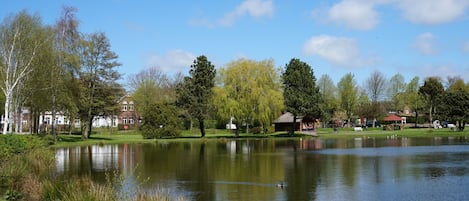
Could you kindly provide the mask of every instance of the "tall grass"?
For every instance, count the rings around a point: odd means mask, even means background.
[[[151,193],[145,191],[137,187],[132,195],[123,191],[123,176],[117,172],[106,172],[106,182],[102,184],[95,182],[88,176],[67,178],[67,180],[59,179],[54,175],[55,161],[55,156],[52,150],[45,147],[48,142],[36,136],[24,136],[12,135],[10,136],[0,136],[0,187],[6,194],[2,198],[8,201],[13,200],[42,201],[57,201],[61,200],[74,201],[116,201],[125,200],[146,201],[187,200],[186,198],[172,195],[166,191],[162,189],[157,190]]]

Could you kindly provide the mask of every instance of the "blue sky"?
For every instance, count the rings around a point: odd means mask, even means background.
[[[448,76],[459,76],[469,82],[469,0],[349,0],[331,1],[321,0],[299,1],[269,0],[237,0],[211,1],[105,0],[94,1],[86,0],[62,0],[46,1],[20,0],[16,1],[0,0],[0,16],[2,20],[10,14],[14,14],[24,9],[42,16],[44,24],[53,24],[59,18],[63,5],[72,6],[78,9],[77,17],[80,22],[80,31],[85,33],[104,32],[110,40],[113,49],[119,56],[119,60],[123,65],[118,69],[125,76],[137,73],[143,69],[153,66],[159,67],[168,74],[179,72],[187,73],[191,64],[196,57],[203,54],[219,69],[229,62],[242,58],[257,60],[273,59],[277,67],[284,67],[291,58],[298,58],[312,65],[316,78],[328,73],[336,83],[345,73],[353,72],[359,85],[363,84],[373,71],[378,70],[388,78],[399,72],[408,80],[417,75],[422,79],[429,76],[441,76],[444,80]]]

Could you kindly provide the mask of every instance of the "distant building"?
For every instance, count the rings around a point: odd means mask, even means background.
[[[140,119],[137,110],[135,106],[135,103],[131,96],[131,95],[128,94],[119,99],[118,103],[120,106],[121,110],[119,115],[118,116],[118,124],[123,126],[124,128],[126,127],[127,129],[132,128],[138,127],[140,123]]]
[[[287,113],[282,114],[279,118],[273,121],[275,129],[276,132],[281,131],[290,131],[293,125],[293,115],[289,112],[285,112]],[[316,120],[313,118],[309,116],[305,116],[305,117],[301,116],[297,116],[296,122],[295,131],[307,131],[314,130],[316,127]]]

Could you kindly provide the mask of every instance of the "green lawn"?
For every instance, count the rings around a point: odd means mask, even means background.
[[[113,132],[113,134],[109,134],[109,132],[102,131],[92,134],[90,138],[86,140],[82,140],[80,135],[59,135],[58,142],[54,147],[81,146],[87,145],[104,144],[142,143],[145,143],[159,141],[176,141],[199,140],[209,140],[229,138],[235,138],[235,134],[231,131],[227,130],[207,129],[205,138],[200,138],[199,130],[194,129],[191,131],[183,131],[180,137],[175,138],[155,139],[143,139],[139,132],[137,131]],[[385,131],[380,128],[372,128],[361,131],[355,131],[351,128],[340,128],[337,133],[330,128],[320,128],[317,132],[318,136],[316,137],[299,133],[295,133],[294,137],[290,137],[286,132],[281,132],[270,134],[248,134],[240,133],[239,138],[297,138],[301,137],[306,138],[322,138],[326,139],[335,138],[346,138],[369,137],[383,137],[385,138],[390,136],[397,137],[427,137],[432,136],[436,137],[451,136],[455,137],[460,136],[469,136],[469,131],[467,128],[464,132],[452,131],[448,129],[438,129],[438,130],[426,128],[415,129],[407,128],[403,130],[391,131]]]

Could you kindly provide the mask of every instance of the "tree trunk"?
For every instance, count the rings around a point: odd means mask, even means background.
[[[80,122],[81,126],[80,125],[81,129],[82,137],[83,140],[87,139],[89,135],[88,132],[89,131],[88,127],[89,125],[88,123],[84,118],[83,121]]]
[[[415,124],[415,128],[418,128],[418,113],[416,110],[415,114],[416,112]]]
[[[87,139],[89,139],[92,131],[93,123],[93,116],[91,116],[89,120],[89,124],[88,128],[89,130],[87,135]]]
[[[429,115],[430,125],[429,123],[430,127],[429,125],[430,128],[433,122],[432,113],[433,109],[433,105],[430,105],[430,111]]]
[[[459,120],[461,121],[458,121],[458,131],[464,131],[464,128],[465,124],[463,120]]]
[[[20,120],[21,110],[19,104],[17,104],[19,103],[15,104],[15,109],[13,110],[15,113],[14,118],[14,122],[13,120],[15,127],[15,128],[14,132],[18,134],[21,133],[19,129],[20,125]]]
[[[205,137],[204,121],[204,119],[202,118],[200,118],[198,119],[199,123],[199,128],[201,133],[201,137]]]
[[[72,133],[72,129],[73,129],[75,125],[74,124],[75,119],[72,114],[71,116],[70,114],[69,123],[69,135],[73,134]]]
[[[8,131],[6,132],[11,133],[13,133],[13,123],[14,121],[13,116],[14,118],[13,113],[14,112],[10,112],[12,111],[10,110],[15,111],[14,108],[10,108],[9,117],[9,122]]]
[[[246,134],[250,133],[249,132],[249,125],[250,124],[246,123]]]
[[[291,136],[293,136],[296,129],[296,121],[297,117],[295,114],[293,117],[293,121],[291,130],[289,134]]]
[[[52,100],[52,117],[51,128],[51,132],[54,138],[55,143],[57,140],[56,130],[55,125],[56,114],[56,110],[55,103],[56,105],[55,95],[53,95]]]
[[[19,132],[22,133],[23,133],[23,111],[24,110],[20,109],[19,124]],[[21,107],[22,109],[22,106]]]
[[[192,134],[193,122],[192,116],[190,119],[190,128],[189,129],[191,134]]]

